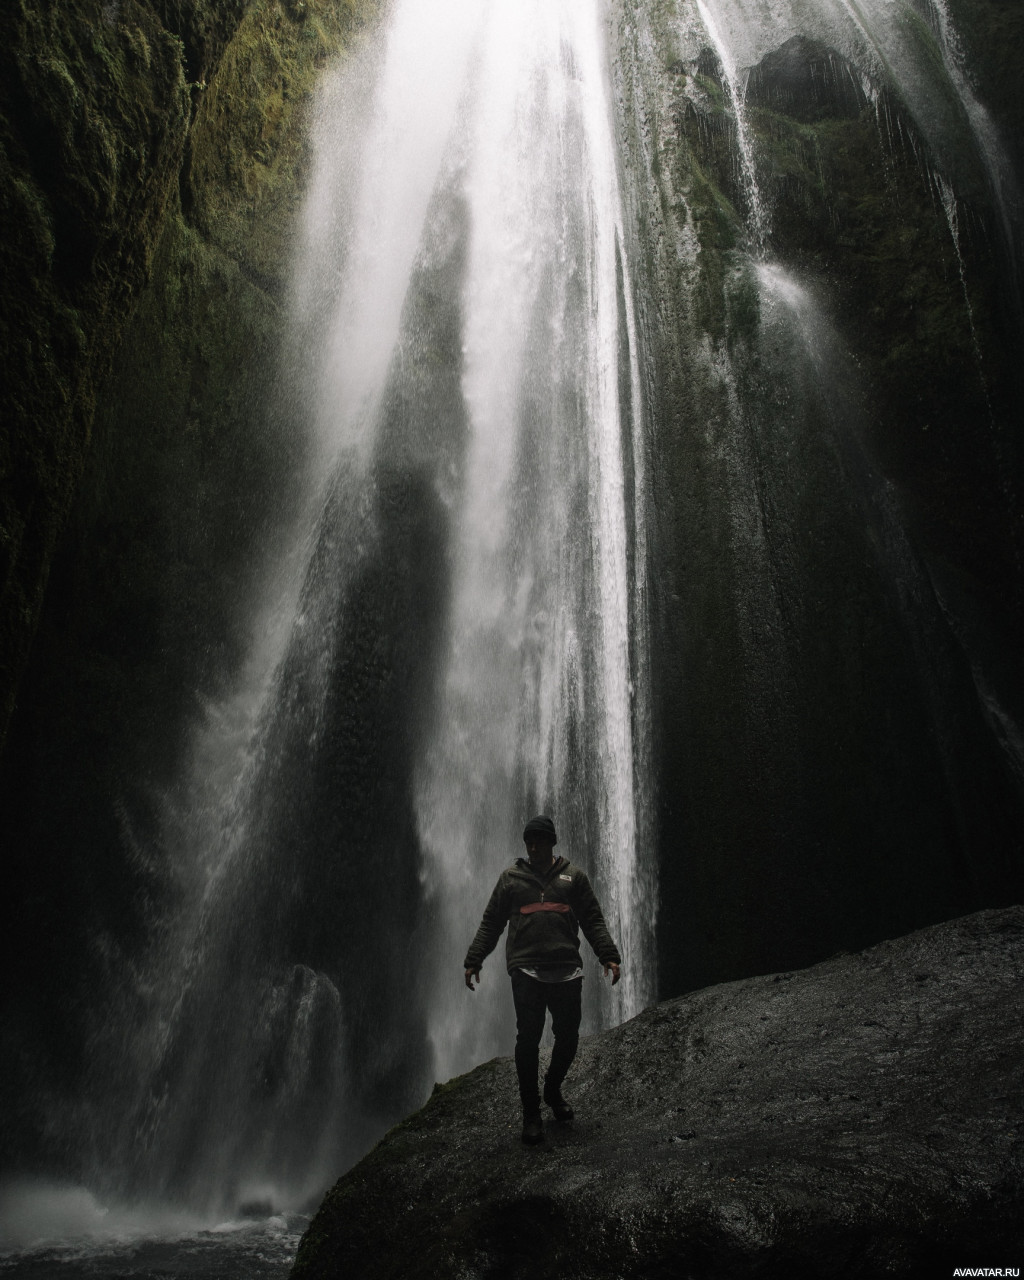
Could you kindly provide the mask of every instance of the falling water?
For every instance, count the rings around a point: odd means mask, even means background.
[[[320,473],[329,474],[343,451],[346,465],[365,470],[371,462],[389,366],[400,335],[402,312],[416,258],[422,247],[424,225],[455,124],[478,19],[468,0],[437,0],[432,4],[400,4],[389,25],[377,67],[337,70],[321,91],[321,109],[316,123],[314,173],[303,216],[302,238],[295,268],[293,323],[315,352],[309,372],[315,387],[313,406]],[[359,98],[370,89],[369,111]]]
[[[650,1000],[653,888],[643,856],[644,815],[636,809],[645,768],[643,461],[638,364],[602,33],[593,4],[516,3],[488,6],[471,83],[463,168],[470,242],[464,287],[463,384],[470,434],[456,524],[452,607],[434,732],[418,768],[417,809],[425,853],[424,886],[441,931],[430,1024],[441,1077],[508,1043],[494,1018],[444,976],[456,950],[466,947],[497,873],[516,853],[523,819],[534,810],[554,813],[564,853],[586,867],[594,878],[625,956],[624,977],[614,999],[589,1000],[591,1024],[629,1016]]]
[[[1019,186],[998,131],[989,111],[978,99],[966,70],[964,53],[960,36],[956,29],[946,0],[931,0],[945,66],[970,122],[973,133],[983,156],[1001,218],[1004,243],[1015,278],[1018,260],[1020,219],[1024,213]],[[944,202],[948,199],[943,191]]]
[[[704,0],[697,0],[697,8],[713,47],[721,63],[733,107],[743,183],[747,194],[750,227],[757,252],[763,252],[768,226],[767,212],[758,182],[755,158],[744,101],[745,87],[745,76],[737,66],[730,47],[720,34],[717,23]]]
[[[961,249],[961,237],[959,221],[959,210],[955,193],[951,185],[938,174],[936,179],[956,256],[960,281],[978,370],[984,387],[985,383],[982,352],[977,332],[968,286],[963,255]],[[987,396],[987,386],[985,390]]]
[[[326,79],[316,123],[313,177],[298,241],[292,303],[294,381],[309,418],[306,483],[290,549],[270,569],[251,661],[235,695],[197,734],[196,764],[169,805],[165,843],[179,879],[178,907],[112,1019],[93,1116],[97,1186],[223,1216],[244,1202],[298,1208],[441,1078],[511,1046],[501,999],[471,998],[461,983],[461,958],[497,873],[519,852],[522,823],[532,810],[553,813],[564,852],[590,872],[624,956],[623,980],[613,994],[587,979],[590,1028],[629,1017],[653,998],[654,887],[649,845],[643,415],[635,321],[600,5],[572,0],[399,0],[360,63]]]
[[[931,35],[919,12],[909,12],[887,0],[819,0],[814,5],[790,0],[769,7],[746,0],[695,0],[705,34],[719,60],[732,103],[736,124],[738,158],[747,201],[747,223],[756,256],[764,260],[770,252],[771,202],[758,183],[758,160],[744,103],[745,82],[751,67],[795,35],[816,39],[841,52],[859,72],[861,90],[877,107],[882,86],[895,95],[930,145],[929,177],[940,196],[955,254],[977,367],[987,402],[989,394],[964,264],[958,187],[976,191],[979,181],[986,181],[998,212],[1009,265],[1009,286],[1019,307],[1015,269],[1021,202],[1013,171],[991,116],[978,100],[967,74],[962,44],[945,0],[930,0],[926,11],[942,62],[938,66]]]

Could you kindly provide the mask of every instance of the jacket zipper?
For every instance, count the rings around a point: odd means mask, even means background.
[[[541,903],[545,902],[545,891],[543,887],[540,890],[540,899],[539,899]],[[538,880],[538,878],[535,874],[533,879]],[[558,864],[556,862],[553,866]]]

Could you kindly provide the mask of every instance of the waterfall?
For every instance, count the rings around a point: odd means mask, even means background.
[[[1020,198],[993,122],[975,94],[945,0],[391,0],[355,55],[325,73],[312,120],[311,175],[295,236],[283,378],[306,433],[293,446],[301,493],[285,547],[269,550],[249,653],[230,690],[196,725],[178,783],[164,798],[160,841],[125,855],[153,869],[163,912],[103,996],[73,1141],[90,1194],[174,1206],[203,1222],[253,1206],[301,1210],[439,1081],[513,1048],[513,1014],[500,945],[474,995],[462,983],[462,959],[498,874],[521,852],[523,821],[541,811],[554,817],[561,852],[589,873],[625,961],[614,990],[585,953],[584,1031],[627,1020],[656,998],[659,975],[672,990],[804,962],[962,906],[970,839],[982,848],[999,788],[978,786],[988,742],[971,719],[962,656],[992,732],[1020,771],[1022,737],[1000,668],[971,630],[975,576],[958,572],[959,532],[989,518],[980,500],[943,525],[974,423],[934,423],[888,379],[902,369],[920,404],[931,372],[972,373],[988,408],[972,496],[993,494],[1008,390],[984,379],[1002,358],[976,249],[993,218],[1014,267]],[[944,321],[930,349],[886,305],[907,281],[897,244],[876,276],[877,225],[921,222],[908,302]],[[783,101],[797,62],[811,115],[830,94],[824,126]],[[845,129],[861,149],[834,181],[821,157],[844,151]],[[846,198],[863,173],[874,210],[857,223]],[[960,306],[975,362],[955,361]],[[671,913],[656,956],[654,925],[662,897]],[[994,515],[981,546],[999,550],[1003,532]]]
[[[560,850],[593,875],[625,954],[622,983],[614,995],[588,998],[591,1025],[635,1014],[652,996],[652,871],[643,858],[646,815],[637,812],[646,765],[642,407],[632,299],[601,27],[593,4],[488,5],[467,96],[469,125],[461,161],[469,241],[463,296],[463,383],[469,438],[455,503],[452,600],[433,729],[417,769],[417,816],[424,852],[423,884],[437,928],[430,1026],[441,1079],[507,1044],[507,1008],[467,999],[451,978],[452,951],[467,945],[497,873],[519,853],[522,822],[535,810],[553,813],[561,835]]]
[[[348,465],[365,471],[371,461],[389,367],[400,335],[402,312],[416,258],[422,247],[425,221],[455,124],[478,17],[468,0],[442,0],[432,5],[403,4],[393,15],[370,67],[337,70],[324,86],[314,132],[314,173],[303,213],[302,235],[295,263],[292,306],[293,323],[315,354],[304,366],[314,386],[312,401],[319,474],[329,473],[343,451]]]
[[[544,0],[399,0],[358,64],[326,78],[315,123],[313,174],[296,248],[290,376],[309,420],[305,489],[290,548],[268,569],[265,606],[244,681],[197,735],[196,762],[169,805],[165,842],[181,886],[175,917],[164,922],[99,1068],[121,1079],[114,1118],[108,1100],[96,1109],[97,1180],[216,1214],[243,1203],[300,1205],[441,1079],[511,1047],[514,1031],[502,985],[473,1000],[461,982],[461,959],[497,874],[520,852],[523,821],[537,810],[554,814],[562,851],[590,872],[624,956],[623,979],[613,993],[589,970],[585,1025],[594,1028],[631,1016],[653,998],[655,889],[649,808],[644,417],[635,315],[600,4]]]

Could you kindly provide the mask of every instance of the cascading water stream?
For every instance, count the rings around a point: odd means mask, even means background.
[[[1015,279],[1019,260],[1019,229],[1024,210],[1019,184],[1007,157],[997,129],[989,111],[978,99],[966,70],[964,50],[946,0],[931,0],[945,66],[971,124],[972,131],[983,156],[1001,218],[1003,239]]]
[[[475,26],[466,4],[407,5],[388,30],[383,50],[370,49],[348,84],[331,80],[323,93],[318,160],[297,257],[292,306],[299,359],[305,361],[310,424],[306,500],[296,520],[293,545],[268,574],[251,656],[238,690],[196,733],[194,765],[168,804],[164,842],[180,886],[176,914],[162,925],[134,996],[113,1014],[114,1044],[100,1059],[102,1075],[122,1078],[122,1087],[95,1109],[97,1166],[92,1183],[122,1194],[124,1182],[144,1197],[182,1201],[200,1212],[222,1214],[244,1200],[299,1204],[365,1144],[368,1129],[342,1100],[350,1084],[345,1044],[346,1020],[337,977],[327,964],[312,966],[280,936],[284,925],[266,898],[302,879],[303,867],[280,853],[293,754],[316,752],[346,589],[372,536],[372,517],[355,494],[366,481],[406,292],[453,124]],[[377,71],[369,113],[358,92]]]
[[[979,99],[969,72],[963,43],[946,0],[928,0],[923,6],[884,0],[786,0],[768,5],[755,0],[694,0],[705,34],[719,61],[735,115],[738,157],[747,206],[745,218],[755,258],[771,266],[772,175],[758,150],[743,96],[750,70],[795,38],[816,42],[842,56],[858,92],[874,105],[881,129],[880,107],[884,112],[888,147],[910,147],[941,206],[947,225],[980,385],[991,421],[991,392],[965,269],[966,209],[990,206],[996,215],[996,230],[1006,262],[1004,297],[1020,319],[1022,305],[1019,268],[1019,244],[1024,205],[1014,169],[990,112]],[[1012,440],[996,431],[996,447],[1006,459],[1013,454]],[[763,303],[772,302],[763,273],[757,276]],[[1012,484],[1005,476],[1001,484],[1010,505]],[[683,38],[693,40],[692,25]]]
[[[747,195],[749,224],[756,252],[763,255],[768,227],[767,212],[758,181],[756,163],[744,102],[745,83],[743,74],[737,66],[729,45],[723,38],[710,9],[704,0],[697,0],[697,8],[715,52],[720,60],[732,103],[736,124],[736,132],[743,183]]]
[[[401,329],[402,312],[428,212],[455,123],[479,17],[465,0],[439,0],[433,5],[400,4],[387,29],[379,67],[360,74],[336,72],[321,92],[321,107],[315,127],[315,168],[303,215],[302,237],[296,261],[292,303],[293,323],[313,351],[306,365],[315,387],[313,404],[318,471],[329,474],[343,451],[348,465],[365,470],[371,461],[390,364]],[[369,106],[360,99],[369,92]]]
[[[602,33],[593,4],[489,5],[477,57],[463,164],[470,243],[463,294],[465,332],[462,382],[471,431],[456,536],[453,601],[435,730],[418,770],[417,809],[425,853],[424,888],[442,926],[430,1024],[441,1078],[508,1043],[492,1002],[489,1014],[442,975],[453,948],[467,945],[496,874],[517,854],[521,824],[531,811],[553,811],[562,834],[561,851],[586,865],[598,884],[626,958],[623,981],[612,1000],[589,999],[591,1025],[636,1013],[653,995],[651,874],[642,857],[646,816],[638,812],[645,761],[643,462],[638,362]]]
[[[461,983],[461,957],[498,871],[519,852],[523,818],[544,808],[556,816],[563,851],[591,873],[625,957],[623,981],[612,995],[588,981],[587,1022],[591,1029],[632,1015],[653,998],[654,877],[650,848],[643,413],[633,302],[600,4],[544,0],[399,0],[361,66],[327,79],[316,124],[314,172],[296,256],[292,376],[308,409],[307,488],[292,547],[272,573],[238,715],[210,715],[193,770],[170,809],[167,842],[183,890],[137,985],[115,1018],[95,1110],[96,1185],[221,1216],[241,1203],[299,1206],[423,1096],[431,1083],[511,1045],[502,1003],[471,999]]]
[[[769,240],[771,229],[770,173],[763,192],[758,177],[758,157],[745,104],[746,79],[752,66],[796,36],[817,40],[845,57],[860,76],[859,90],[878,108],[882,88],[896,97],[929,144],[928,176],[942,203],[955,257],[979,376],[987,404],[989,394],[964,265],[958,184],[977,187],[981,171],[993,196],[1009,266],[1009,288],[1019,311],[1020,301],[1016,270],[1021,203],[1014,175],[991,116],[977,98],[965,69],[964,49],[945,0],[928,0],[929,29],[921,15],[885,0],[822,0],[810,5],[794,0],[769,7],[747,0],[696,0],[696,10],[721,67],[735,117],[738,158],[747,205],[746,220],[755,257],[771,265]],[[763,299],[770,302],[772,295],[763,272],[757,274]],[[887,113],[890,149],[894,142]],[[937,67],[936,46],[942,62]]]
[[[984,386],[983,356],[977,333],[966,276],[963,255],[961,250],[959,212],[956,196],[952,187],[938,174],[936,180],[956,255],[958,272],[963,293],[965,307],[969,323],[974,351],[980,377]],[[987,386],[985,389],[987,399]]]
[[[653,869],[643,855],[650,818],[644,809],[647,768],[646,609],[641,381],[599,5],[494,2],[486,6],[399,4],[392,15],[368,154],[378,203],[356,219],[353,247],[337,274],[345,283],[321,358],[319,418],[366,422],[371,433],[385,392],[401,394],[412,295],[435,228],[454,218],[466,246],[459,289],[461,406],[466,435],[428,458],[438,496],[451,513],[451,604],[432,702],[433,723],[415,763],[415,803],[427,913],[418,941],[435,966],[424,994],[437,1075],[442,1078],[507,1045],[507,1025],[469,1004],[452,977],[497,870],[518,851],[518,833],[529,810],[547,807],[559,818],[564,849],[592,871],[628,960],[615,997],[588,1000],[591,1027],[635,1013],[653,996]],[[341,189],[322,125],[318,177],[307,215],[311,243],[337,221],[329,202]],[[384,292],[386,315],[379,329],[398,354],[397,363],[350,353],[348,341],[376,318],[363,304]],[[425,25],[447,54],[430,62],[434,108],[428,110],[402,59],[423,57]],[[421,451],[400,432],[381,441],[375,457],[378,470]],[[387,138],[413,112],[433,121],[429,137],[389,148]],[[397,253],[358,240],[392,224],[394,199],[404,212]],[[396,167],[431,175],[411,199],[390,189]],[[328,240],[314,255],[318,282],[330,277],[321,263],[336,251]],[[363,445],[359,464],[373,472],[373,446]],[[372,282],[376,263],[387,275],[383,292]]]

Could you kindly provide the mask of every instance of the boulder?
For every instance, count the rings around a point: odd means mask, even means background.
[[[603,1278],[952,1276],[956,1267],[1018,1267],[1024,1263],[1024,1059],[1022,1053],[1024,907],[980,912],[808,968],[725,983],[658,1004],[621,1026],[584,1039],[566,1090],[578,1113],[573,1125],[548,1124],[541,1147],[522,1147],[512,1059],[496,1058],[435,1089],[426,1106],[395,1128],[329,1192],[301,1243],[292,1280],[460,1277]]]

